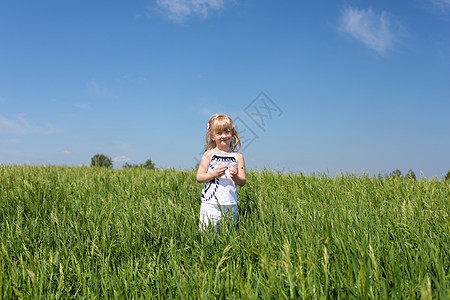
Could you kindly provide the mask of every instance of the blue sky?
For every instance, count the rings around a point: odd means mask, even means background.
[[[450,0],[370,1],[265,1],[247,0],[67,1],[35,1],[7,0],[0,3],[0,164],[89,165],[93,154],[102,153],[114,158],[114,166],[119,169],[124,162],[141,163],[151,158],[158,168],[193,168],[201,155],[207,121],[213,113],[223,112],[238,120],[240,131],[246,141],[243,153],[248,168],[267,168],[297,172],[350,172],[389,173],[396,169],[406,173],[410,168],[418,175],[441,178],[450,168]]]

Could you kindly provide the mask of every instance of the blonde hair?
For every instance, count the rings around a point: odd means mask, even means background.
[[[241,143],[236,129],[232,120],[228,115],[216,113],[210,119],[208,123],[207,132],[205,138],[205,151],[212,149],[216,147],[216,142],[212,138],[212,133],[216,132],[229,130],[232,134],[231,149],[234,151],[241,148]]]

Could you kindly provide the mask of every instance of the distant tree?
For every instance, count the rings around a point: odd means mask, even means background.
[[[125,169],[136,168],[137,166],[138,165],[133,165],[126,162],[125,162],[122,167]]]
[[[446,182],[447,181],[450,181],[450,171],[448,171],[445,177]]]
[[[124,169],[138,168],[149,169],[155,169],[155,165],[150,158],[145,163],[141,164],[131,164],[125,163],[123,166]]]
[[[394,170],[391,174],[390,173],[391,177],[402,177],[402,174],[400,170],[398,169]]]
[[[382,171],[378,173],[377,176],[379,180],[387,178],[389,175],[384,171]]]
[[[91,159],[91,167],[101,167],[112,168],[113,166],[112,159],[109,157],[103,154],[95,154]]]
[[[145,163],[140,165],[141,168],[150,169],[155,169],[155,163],[153,163],[151,159],[148,159]]]
[[[409,169],[408,174],[407,172],[406,178],[416,180],[416,176],[413,170],[411,169]]]

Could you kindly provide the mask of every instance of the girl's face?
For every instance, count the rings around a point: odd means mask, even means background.
[[[217,131],[212,134],[212,140],[216,142],[216,146],[221,149],[224,149],[229,150],[231,147],[232,138],[232,134],[231,130],[227,129],[226,129],[222,131]]]

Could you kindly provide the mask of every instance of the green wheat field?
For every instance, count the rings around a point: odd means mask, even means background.
[[[213,231],[198,232],[201,185],[195,181],[196,171],[92,168],[88,167],[26,166],[0,166],[0,297],[4,299],[50,299],[54,298],[99,299],[147,298],[180,299],[450,299],[450,239],[449,204],[450,182],[434,179],[379,178],[367,175],[286,174],[270,170],[247,171],[247,185],[238,189],[240,221],[237,226],[224,226],[219,234]]]

